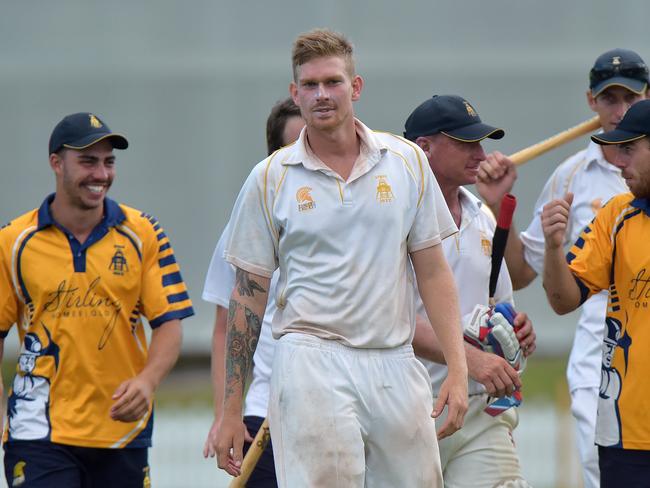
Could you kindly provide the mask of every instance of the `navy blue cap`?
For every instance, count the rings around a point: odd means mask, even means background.
[[[414,142],[418,137],[442,133],[451,138],[464,142],[477,142],[486,138],[499,139],[504,136],[504,130],[484,124],[471,104],[462,97],[454,95],[435,95],[421,104],[409,115],[405,123],[404,137]]]
[[[650,99],[645,99],[638,102],[630,107],[621,121],[614,130],[598,134],[592,135],[591,138],[596,144],[605,145],[621,144],[634,141],[646,137],[650,137]]]
[[[649,80],[649,76],[648,67],[640,56],[634,51],[623,49],[613,49],[602,54],[597,58],[590,72],[590,82],[589,86],[592,92],[592,96],[596,97],[606,89],[612,86],[621,86],[637,94],[642,94],[646,91]]]
[[[63,148],[78,149],[84,149],[104,139],[109,139],[114,149],[126,149],[128,146],[128,141],[123,135],[112,133],[108,126],[97,116],[91,113],[83,112],[69,115],[63,118],[55,127],[50,137],[49,144],[49,154],[55,153]]]

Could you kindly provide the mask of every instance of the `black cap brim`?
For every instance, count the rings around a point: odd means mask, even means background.
[[[591,136],[592,141],[601,145],[614,145],[628,143],[646,137],[646,134],[640,134],[636,132],[632,132],[616,129],[608,132],[597,134]]]
[[[496,139],[501,139],[505,134],[504,129],[497,128],[481,123],[476,123],[456,129],[441,131],[444,135],[463,142],[478,142],[487,138]]]
[[[609,87],[616,86],[620,86],[632,92],[640,95],[644,94],[647,89],[647,84],[645,81],[636,79],[618,76],[619,77],[613,77],[603,81],[591,89],[592,97],[596,97]]]
[[[106,134],[92,134],[78,140],[62,145],[66,148],[79,150],[87,148],[103,140],[108,140],[110,141],[114,149],[124,150],[128,148],[128,141],[123,135],[114,133],[110,133]]]

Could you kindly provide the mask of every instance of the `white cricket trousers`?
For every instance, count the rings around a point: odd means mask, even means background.
[[[463,427],[452,435],[440,441],[439,446],[445,488],[529,488],[530,486],[522,476],[519,460],[511,433],[518,424],[518,413],[516,408],[510,408],[494,418],[483,411],[487,404],[487,394],[469,396],[469,407],[465,417]],[[438,420],[442,423],[448,414],[446,409]]]
[[[598,451],[595,442],[595,436],[599,391],[598,387],[591,388],[578,388],[571,391],[571,410],[576,422],[576,431],[578,448],[582,465],[582,471],[584,488],[600,488],[600,475],[598,459]]]
[[[283,336],[277,343],[272,370],[269,410],[269,418],[278,483],[281,488],[350,488],[443,487],[434,422],[430,415],[433,403],[429,376],[425,368],[415,357],[411,345],[390,349],[364,349],[348,347],[337,342],[292,332]]]

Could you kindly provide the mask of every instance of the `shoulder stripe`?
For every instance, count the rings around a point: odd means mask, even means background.
[[[165,233],[163,232],[161,232],[156,235],[158,241],[159,241],[167,237]]]
[[[279,241],[279,237],[273,224],[272,216],[270,210],[268,202],[268,174],[272,163],[279,150],[274,153],[270,157],[266,167],[264,175],[263,202],[265,212],[266,212],[268,223],[275,238],[276,242]]]
[[[571,185],[572,181],[579,169],[585,165],[589,161],[584,157],[577,162],[577,163],[573,168],[565,182],[563,190],[563,195],[559,195],[558,197],[562,197],[568,192]]]
[[[623,226],[625,221],[626,220],[638,214],[642,211],[631,206],[627,206],[616,216],[613,227],[611,231],[610,239],[612,244],[615,244],[615,239],[617,234]]]
[[[275,190],[277,195],[278,192],[279,193],[281,187],[287,173],[289,166],[285,166],[281,177],[279,182]]]
[[[172,245],[168,242],[167,242],[163,244],[159,247],[159,252],[161,252],[170,248],[171,246]]]
[[[411,141],[409,140],[391,133],[387,133],[397,139],[405,143],[411,147],[414,151],[418,162],[420,173],[419,195],[417,203],[417,207],[419,207],[424,194],[424,169],[422,161],[420,155],[418,151],[419,146]],[[411,168],[410,167],[407,163],[407,167]],[[401,157],[405,160],[403,156]]]
[[[25,304],[30,301],[20,275],[20,256],[24,248],[25,244],[38,230],[37,226],[31,226],[22,231],[21,233],[15,241],[12,250],[12,260],[11,264],[12,278],[13,283],[16,294]]]
[[[123,235],[128,238],[134,247],[139,257],[140,261],[142,261],[142,242],[138,236],[131,229],[124,225],[122,225],[115,228],[117,232]]]

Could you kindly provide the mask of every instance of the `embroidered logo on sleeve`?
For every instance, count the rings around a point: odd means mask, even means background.
[[[305,186],[298,189],[296,193],[296,197],[298,204],[298,209],[300,212],[309,211],[315,208],[316,205],[311,195],[312,188]]]

